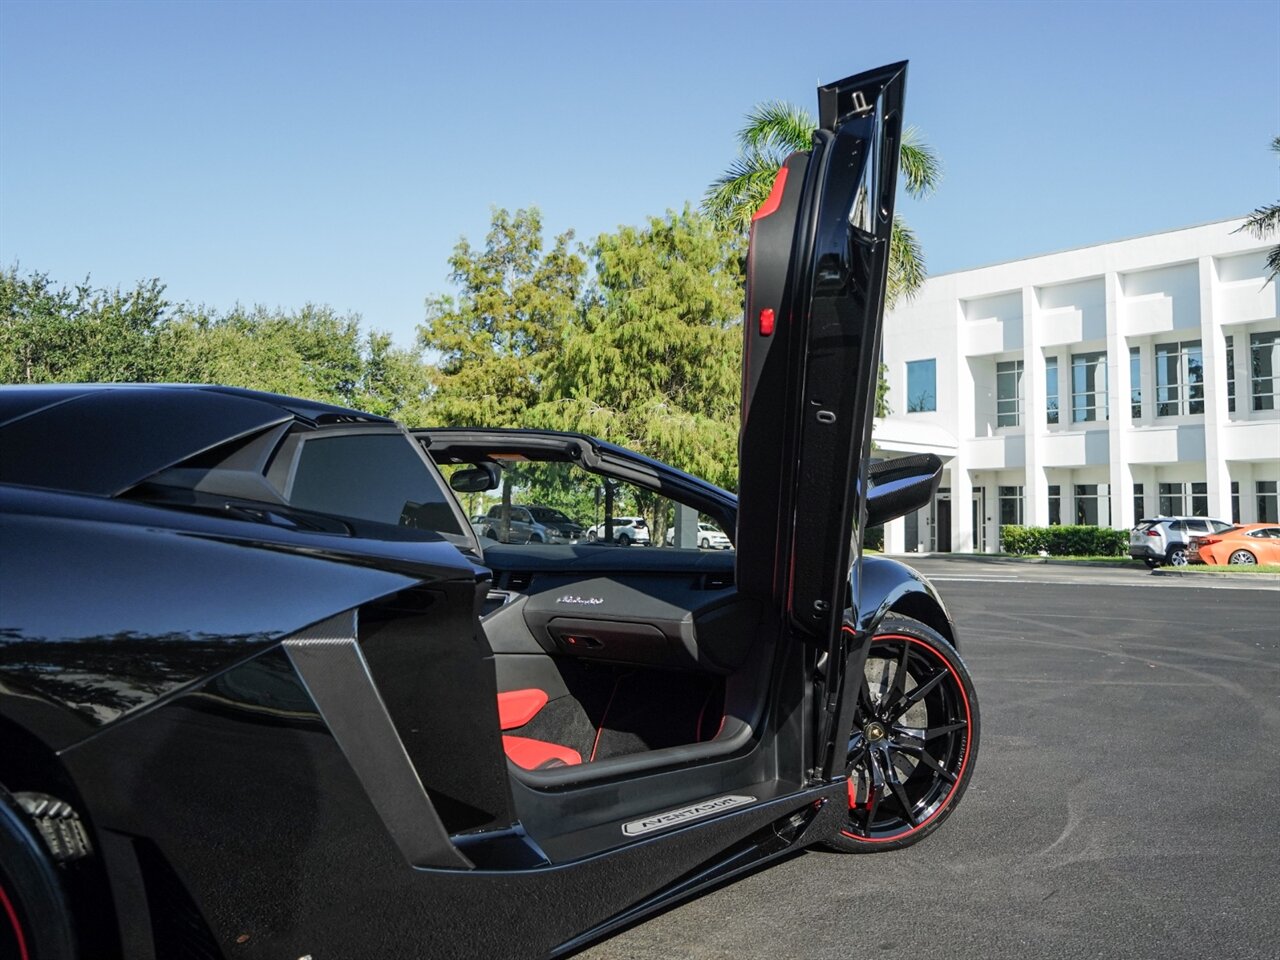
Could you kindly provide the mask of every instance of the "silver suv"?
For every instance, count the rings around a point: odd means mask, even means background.
[[[1175,566],[1185,566],[1191,558],[1188,545],[1192,537],[1205,536],[1231,529],[1234,525],[1221,520],[1201,517],[1159,517],[1140,520],[1130,533],[1130,557],[1137,559],[1142,559],[1150,569],[1164,564]]]

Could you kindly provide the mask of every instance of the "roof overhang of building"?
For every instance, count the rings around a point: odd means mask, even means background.
[[[880,452],[894,454],[934,453],[945,461],[956,456],[958,448],[958,440],[941,426],[894,417],[873,420],[873,442]]]

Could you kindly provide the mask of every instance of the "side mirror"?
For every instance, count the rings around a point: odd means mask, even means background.
[[[474,493],[487,491],[497,488],[500,483],[500,469],[495,463],[484,463],[454,472],[449,481],[450,486],[454,491],[462,493]]]
[[[877,526],[926,506],[933,498],[941,481],[943,465],[941,459],[933,454],[921,454],[872,463],[868,471],[867,526]]]

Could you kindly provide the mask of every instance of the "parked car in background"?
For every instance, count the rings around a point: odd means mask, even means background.
[[[544,506],[528,506],[527,511],[532,517],[536,525],[533,532],[535,537],[541,537],[541,541],[535,538],[532,542],[560,543],[577,543],[584,535],[584,528],[558,509]]]
[[[1190,556],[1189,545],[1192,537],[1221,533],[1231,529],[1233,524],[1218,519],[1199,517],[1158,517],[1140,520],[1130,532],[1130,557],[1144,561],[1148,567],[1154,568],[1163,564],[1182,566],[1187,564]]]
[[[539,533],[539,526],[526,508],[518,505],[510,505],[507,524],[503,525],[503,506],[500,504],[492,506],[483,519],[483,528],[477,533],[488,539],[509,543],[545,542],[545,533]]]
[[[625,546],[636,544],[649,545],[651,538],[647,523],[643,517],[633,516],[612,518],[612,530],[613,542]],[[591,542],[606,540],[607,535],[606,524],[602,523],[587,530],[587,540]]]
[[[707,522],[698,522],[696,545],[702,549],[732,549],[733,545],[728,536],[714,524]],[[675,544],[675,526],[667,528],[665,543],[670,546]]]
[[[1235,565],[1280,564],[1280,526],[1272,522],[1239,526],[1224,532],[1191,539],[1190,548],[1196,550],[1201,563],[1214,565]]]

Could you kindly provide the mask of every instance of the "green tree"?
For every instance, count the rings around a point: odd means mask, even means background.
[[[15,269],[0,271],[0,380],[11,382],[173,382],[216,383],[290,394],[364,409],[389,416],[408,417],[421,410],[428,391],[428,369],[419,350],[397,349],[385,333],[362,334],[358,315],[340,315],[327,306],[307,305],[295,312],[237,307],[223,314],[201,307],[169,304],[159,280],[145,281],[129,292],[93,288],[88,280],[71,288],[56,286],[41,272],[23,276]]]
[[[1280,202],[1277,202],[1258,207],[1255,211],[1236,232],[1248,231],[1262,240],[1280,231]],[[1268,277],[1267,283],[1273,281],[1280,273],[1280,243],[1270,249],[1267,259]],[[1270,149],[1280,155],[1280,135],[1273,138]]]
[[[464,237],[450,257],[451,278],[460,289],[458,295],[428,298],[425,323],[418,328],[418,346],[437,357],[427,409],[436,424],[510,426],[526,422],[529,410],[543,400],[543,370],[559,348],[565,327],[577,311],[587,263],[571,249],[572,231],[556,238],[549,252],[543,249],[541,214],[534,208],[514,212],[495,210],[483,250],[474,250]]]
[[[591,248],[595,280],[586,308],[573,318],[557,348],[548,358],[543,402],[530,417],[539,424],[598,434],[725,486],[735,486],[740,380],[742,293],[742,246],[740,238],[688,208],[650,219],[643,227],[622,227],[617,233],[601,235]]]
[[[15,267],[0,271],[0,381],[12,383],[148,381],[165,377],[170,359],[163,333],[170,304],[164,298],[164,285],[152,278],[127,291],[93,288],[88,279],[72,288],[56,287],[44,273],[32,273],[23,277]]]
[[[363,368],[358,316],[338,314],[329,307],[308,304],[293,313],[261,307],[245,308],[238,306],[223,314],[200,307],[182,308],[164,333],[172,344],[171,379],[186,382],[217,383],[291,395],[344,405],[355,404]]]
[[[810,149],[817,122],[808,111],[780,100],[757,105],[747,116],[745,125],[738,133],[739,155],[730,168],[709,187],[702,208],[720,224],[747,232],[753,215],[767,198],[778,171],[789,154]],[[890,248],[887,300],[889,306],[913,295],[927,278],[923,250],[915,233],[899,214],[895,216]],[[935,191],[942,177],[941,162],[916,127],[908,127],[903,133],[899,156],[899,171],[907,194],[922,199]]]

